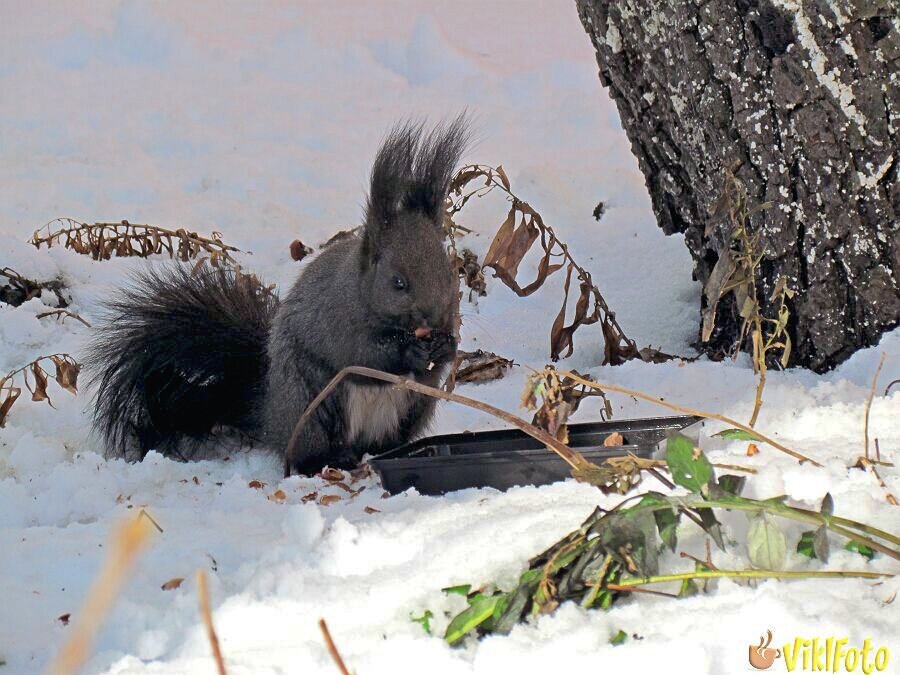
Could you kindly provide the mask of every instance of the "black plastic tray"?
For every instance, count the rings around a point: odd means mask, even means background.
[[[481,432],[469,432],[425,438],[399,447],[372,458],[369,463],[380,476],[385,490],[395,495],[413,486],[421,494],[436,495],[469,487],[492,487],[502,490],[519,485],[543,485],[568,478],[570,473],[568,464],[539,442],[518,429]],[[608,458],[632,453],[639,457],[649,458],[669,432],[683,429],[701,419],[693,416],[677,416],[576,424],[569,425],[570,445],[596,464]],[[603,447],[604,438],[615,432],[622,434],[625,446]]]

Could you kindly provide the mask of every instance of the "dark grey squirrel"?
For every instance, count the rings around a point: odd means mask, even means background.
[[[388,134],[374,160],[362,234],[331,244],[305,268],[285,298],[279,301],[232,272],[211,269],[198,274],[181,267],[143,272],[109,304],[104,327],[90,347],[86,361],[96,387],[94,425],[105,436],[109,453],[139,460],[151,450],[187,460],[221,427],[234,429],[275,451],[284,452],[300,414],[336,373],[348,365],[367,366],[436,386],[457,348],[452,329],[457,289],[445,246],[444,206],[453,173],[470,136],[463,116],[427,131],[418,123],[401,123]],[[290,470],[311,474],[325,465],[346,467],[355,464],[363,453],[389,448],[421,434],[433,415],[434,399],[370,380],[348,378],[321,404],[302,430]]]

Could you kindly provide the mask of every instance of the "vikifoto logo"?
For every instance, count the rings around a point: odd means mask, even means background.
[[[766,670],[772,667],[777,659],[782,659],[787,672],[801,671],[820,672],[861,672],[868,675],[874,671],[884,671],[888,666],[890,655],[888,648],[882,645],[873,651],[872,641],[867,637],[860,648],[849,646],[849,638],[828,637],[827,639],[795,637],[793,641],[785,644],[780,649],[770,647],[773,640],[772,630],[767,630],[766,635],[760,636],[759,645],[749,645],[749,664],[757,670]]]

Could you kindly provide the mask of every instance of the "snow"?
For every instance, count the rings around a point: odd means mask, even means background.
[[[644,184],[612,103],[597,81],[593,52],[570,2],[434,3],[232,4],[226,13],[218,3],[93,3],[7,2],[0,34],[0,263],[36,280],[63,278],[75,312],[93,323],[103,297],[148,262],[122,258],[99,263],[60,248],[37,250],[24,242],[35,228],[56,217],[138,222],[222,232],[225,240],[253,253],[240,255],[243,266],[284,289],[303,266],[289,259],[288,242],[297,237],[314,247],[360,218],[368,167],[381,135],[398,118],[420,115],[436,119],[466,107],[477,116],[479,141],[465,160],[505,165],[515,191],[540,211],[595,279],[626,332],[638,342],[689,356],[695,335],[700,294],[682,238],[663,236],[654,221]],[[358,673],[433,673],[542,672],[565,665],[580,671],[744,672],[747,646],[769,627],[781,645],[796,636],[843,636],[896,647],[900,614],[886,603],[900,583],[853,580],[762,582],[753,587],[721,580],[713,593],[681,601],[642,595],[604,612],[564,605],[554,614],[454,650],[409,619],[431,609],[437,636],[463,601],[439,590],[455,583],[513,583],[528,558],[578,525],[597,504],[608,508],[621,499],[571,481],[538,488],[466,490],[435,498],[409,492],[386,499],[374,478],[356,498],[318,478],[284,478],[274,455],[233,452],[229,460],[177,463],[152,453],[140,465],[102,459],[99,439],[89,430],[90,390],[74,396],[50,383],[51,407],[22,395],[0,436],[0,674],[39,673],[72,630],[56,618],[70,612],[73,620],[102,561],[112,527],[143,508],[162,526],[106,621],[84,672],[109,674],[214,673],[197,607],[194,570],[209,573],[215,622],[230,673],[336,672],[315,623],[324,616],[347,663]],[[706,424],[698,433],[712,460],[755,467],[748,496],[788,495],[811,509],[830,491],[839,514],[896,531],[896,509],[885,502],[886,491],[900,494],[897,469],[880,467],[887,491],[870,474],[847,468],[862,451],[864,414],[871,378],[882,352],[888,355],[871,410],[870,437],[879,439],[883,460],[898,461],[900,387],[881,397],[883,384],[900,377],[900,330],[823,377],[806,371],[770,372],[758,427],[824,466],[800,465],[764,444],[756,457],[746,457],[746,443],[708,438],[720,425]],[[464,306],[464,348],[488,348],[523,364],[501,381],[458,390],[516,413],[526,371],[547,363],[549,325],[559,308],[562,272],[530,299],[520,299],[492,278],[478,305]],[[752,410],[755,379],[748,360],[602,367],[599,328],[577,331],[575,355],[559,364],[678,402],[746,420]],[[45,296],[15,308],[0,304],[0,373],[43,354],[81,351],[90,331],[78,321],[36,317],[54,304]],[[475,204],[460,220],[478,230],[460,242],[483,254],[506,209],[500,200]],[[431,430],[441,432],[502,426],[468,409],[442,406]],[[731,513],[724,522],[735,547],[712,555],[719,567],[746,566],[746,517]],[[836,547],[828,568],[898,571],[883,555],[870,562]],[[617,419],[666,413],[652,404],[612,395]],[[696,528],[683,528],[682,550],[702,557],[705,541]],[[820,569],[790,547],[791,569]],[[642,636],[615,648],[607,642],[620,629]],[[660,561],[665,569],[687,569],[686,561],[668,553]],[[312,492],[342,497],[329,505],[301,499]],[[599,418],[599,406],[590,400],[576,419]],[[162,591],[159,586],[175,576],[187,578],[178,590]],[[599,224],[590,215],[601,199],[608,209]],[[792,544],[805,527],[785,525]],[[280,488],[285,502],[267,499]]]

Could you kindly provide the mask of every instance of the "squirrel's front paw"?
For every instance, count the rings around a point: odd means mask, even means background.
[[[442,365],[453,359],[457,348],[456,342],[452,334],[448,333],[434,333],[431,338],[429,353],[430,361],[436,366]]]
[[[404,353],[404,364],[407,370],[419,374],[427,372],[432,361],[430,343],[423,340],[415,339],[407,343]]]

